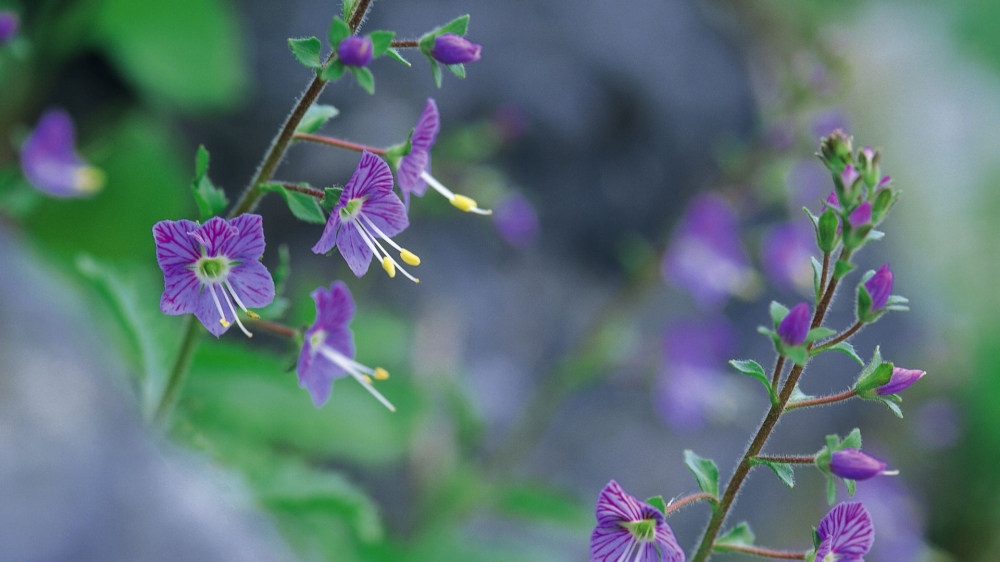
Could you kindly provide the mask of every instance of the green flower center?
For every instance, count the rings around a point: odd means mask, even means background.
[[[360,213],[364,199],[361,198],[357,199],[350,199],[340,211],[342,219],[351,219],[355,217]]]
[[[655,519],[645,519],[641,521],[621,523],[637,540],[644,541],[650,541],[654,540],[656,524],[657,523]]]
[[[326,334],[324,330],[318,330],[310,336],[310,342],[313,348],[315,348],[321,345],[325,342]]]
[[[204,256],[195,263],[195,270],[199,278],[205,281],[217,281],[225,277],[230,268],[230,264],[229,260],[221,256],[215,257],[210,257]]]

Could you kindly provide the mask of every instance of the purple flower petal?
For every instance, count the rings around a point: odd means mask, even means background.
[[[830,471],[838,477],[859,481],[863,481],[885,473],[888,464],[875,458],[857,449],[848,448],[833,452],[830,464]]]
[[[851,226],[856,228],[870,223],[872,219],[873,208],[871,202],[865,201],[849,215],[848,220]]]
[[[473,43],[461,36],[451,33],[445,33],[435,38],[433,45],[430,51],[431,56],[438,61],[446,65],[457,64],[461,64],[480,60],[482,47],[481,45]]]
[[[200,292],[201,284],[194,272],[185,268],[172,268],[170,273],[164,272],[164,278],[165,286],[163,294],[161,295],[160,308],[163,313],[170,315],[177,315],[195,312],[198,308],[201,298]]]
[[[401,159],[397,173],[397,180],[404,195],[407,200],[411,193],[418,196],[423,196],[427,188],[427,183],[421,176],[422,173],[430,168],[430,156],[427,151],[414,148],[409,155],[405,156]]]
[[[665,523],[657,526],[655,533],[656,542],[659,546],[660,551],[662,555],[662,559],[655,556],[648,559],[653,562],[661,560],[664,562],[685,562],[685,556],[669,526]]]
[[[906,369],[898,367],[894,367],[890,381],[877,389],[877,394],[884,396],[888,395],[897,394],[905,390],[926,375],[926,371],[918,370]]]
[[[634,522],[642,519],[642,504],[637,499],[625,492],[615,480],[611,480],[602,490],[599,496],[595,511],[599,526],[608,525],[624,522]]]
[[[273,302],[275,295],[275,287],[273,279],[266,267],[260,262],[256,260],[241,262],[232,268],[227,279],[244,305],[251,308],[261,308],[267,306]]]
[[[391,192],[394,184],[392,173],[388,165],[379,157],[365,150],[351,178],[346,185],[340,201],[347,201],[381,193]]]
[[[321,355],[314,353],[311,345],[307,340],[300,353],[296,368],[300,388],[306,389],[310,395],[315,407],[319,408],[327,402],[331,394],[334,379],[344,376],[344,371]]]
[[[188,220],[171,221],[165,220],[157,223],[153,228],[153,233],[156,250],[156,257],[159,265],[164,271],[177,267],[186,268],[194,264],[201,256],[201,249],[197,242],[188,234],[199,227],[195,222]]]
[[[254,214],[244,214],[228,221],[230,226],[237,229],[239,235],[230,238],[218,248],[218,253],[233,260],[246,261],[257,260],[263,255],[265,248],[265,242],[261,216]]]
[[[322,287],[318,288],[312,292],[311,296],[316,304],[317,314],[316,319],[310,330],[322,330],[329,334],[339,330],[344,330],[351,321],[356,311],[356,307],[351,294],[345,283],[336,280],[329,289]],[[343,348],[333,345],[342,353],[350,357],[354,356],[353,348]]]
[[[428,98],[425,107],[418,120],[415,126],[411,140],[413,148],[425,151],[430,151],[436,141],[436,137],[440,129],[440,115],[434,98]]]
[[[317,254],[325,254],[331,251],[336,244],[337,236],[338,231],[341,225],[341,221],[338,208],[335,208],[330,214],[322,235],[318,242],[312,247],[312,251]]]
[[[370,63],[373,57],[373,41],[368,37],[349,36],[341,41],[337,48],[338,57],[345,66],[365,67]]]
[[[332,348],[349,358],[353,358],[355,354],[353,334],[348,326],[355,312],[355,305],[347,287],[342,281],[335,281],[329,290],[323,287],[317,288],[311,295],[316,304],[316,319],[313,324],[305,333],[305,342],[299,356],[297,367],[300,387],[305,388],[309,391],[315,406],[320,407],[329,399],[333,379],[345,377],[347,373],[339,366],[318,352],[314,347],[314,338],[321,337],[319,344]]]
[[[810,309],[808,303],[800,303],[793,307],[780,323],[777,329],[777,333],[780,338],[786,345],[793,346],[801,345],[805,340],[810,329],[811,315]]]
[[[358,230],[356,225],[352,222],[348,222],[343,224],[338,233],[337,238],[337,248],[354,274],[359,278],[364,276],[368,269],[373,256],[372,250],[365,242]]]
[[[518,193],[513,193],[501,201],[494,209],[494,218],[497,229],[506,241],[517,248],[523,248],[533,243],[539,234],[539,221],[537,212],[528,200]]]
[[[361,208],[361,213],[370,220],[387,236],[393,236],[405,230],[409,225],[406,208],[397,195],[392,192],[374,194],[364,201]],[[363,225],[370,231],[370,226],[363,218],[359,218]]]
[[[865,283],[865,287],[872,299],[871,310],[879,310],[886,306],[892,290],[893,284],[893,274],[889,267],[889,264],[885,264]]]
[[[626,553],[632,551],[636,541],[628,530],[616,525],[612,527],[602,526],[596,527],[591,535],[590,546],[590,562],[619,562]]]
[[[236,242],[232,239],[236,238],[240,231],[224,219],[216,216],[210,219],[188,234],[204,248],[207,256],[219,256],[222,248],[230,246]]]
[[[868,553],[874,542],[874,528],[869,514],[860,502],[839,503],[822,519],[817,530],[819,536],[822,541],[817,551],[817,559],[821,559],[831,553],[842,557],[841,560],[850,560],[854,557],[861,557]]]
[[[82,174],[88,169],[88,165],[77,154],[75,148],[75,135],[73,123],[68,113],[60,109],[53,109],[45,112],[28,138],[22,146],[20,155],[22,170],[25,176],[32,185],[41,191],[55,197],[78,197],[92,194],[98,186],[87,184]]]
[[[9,10],[4,10],[0,12],[0,45],[4,45],[12,40],[17,36],[20,26],[20,21],[17,13]]]
[[[235,318],[231,310],[222,302],[223,296],[221,293],[221,288],[213,288],[209,286],[205,286],[201,291],[196,309],[194,310],[194,314],[210,333],[219,338],[235,322]],[[221,317],[212,295],[214,289],[220,300],[223,315]],[[224,317],[227,325],[224,326],[220,321]]]

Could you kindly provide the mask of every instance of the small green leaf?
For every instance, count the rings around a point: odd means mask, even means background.
[[[849,448],[861,450],[863,444],[860,428],[856,428],[851,431],[851,433],[841,441],[838,450]]]
[[[794,402],[806,400],[809,400],[816,397],[803,393],[797,383],[795,387],[794,387],[790,397],[790,402]]]
[[[767,391],[770,399],[772,403],[777,402],[777,398],[773,390],[770,382],[764,369],[756,362],[752,360],[731,360],[729,363],[737,370],[756,379],[762,383]]]
[[[778,326],[788,313],[789,309],[776,301],[772,301],[769,310],[774,326]]]
[[[887,397],[880,397],[879,400],[889,408],[897,417],[901,419],[904,417],[900,407],[893,401]]]
[[[450,65],[446,65],[446,66],[452,74],[461,79],[466,79],[466,73],[464,64],[454,64]]]
[[[861,365],[864,365],[864,361],[856,352],[852,344],[845,341],[825,349],[822,351],[837,351],[845,354],[851,357]]]
[[[702,492],[708,493],[714,496],[718,497],[718,483],[719,475],[717,465],[711,460],[700,457],[690,450],[685,450],[684,455],[686,465],[695,477]]]
[[[432,59],[430,63],[432,72],[432,73],[436,87],[440,89],[442,86],[443,79],[442,72],[440,65],[436,60]]]
[[[817,244],[820,250],[826,253],[832,252],[836,246],[838,241],[838,228],[840,220],[837,213],[833,209],[827,208],[820,217],[817,229]]]
[[[733,551],[732,547],[744,547],[753,546],[756,538],[749,526],[747,522],[743,522],[716,539],[713,546],[713,551],[723,553]]]
[[[811,256],[810,258],[813,271],[814,294],[816,302],[819,302],[821,296],[820,294],[821,286],[823,282],[822,275],[823,277],[822,265],[816,258]]]
[[[321,202],[322,208],[331,213],[333,209],[338,202],[343,191],[343,187],[328,187],[324,189],[325,195]]]
[[[369,36],[373,45],[373,57],[379,57],[388,53],[391,43],[395,36],[395,32],[391,31],[373,31]]]
[[[797,365],[801,366],[805,365],[809,358],[809,354],[804,346],[797,346],[795,347],[789,347],[784,349],[785,355]]]
[[[352,34],[350,27],[345,20],[338,17],[335,17],[332,21],[329,30],[328,35],[329,43],[335,52],[341,42]]]
[[[397,49],[389,48],[386,54],[391,58],[404,65],[409,67],[413,65],[407,60],[399,53]]]
[[[356,81],[368,94],[373,95],[375,87],[373,74],[366,67],[350,67]]]
[[[753,465],[763,465],[769,467],[777,475],[780,480],[790,488],[794,488],[794,470],[792,464],[754,458],[749,462]]]
[[[838,280],[841,279],[856,268],[856,265],[842,260],[837,260],[834,269],[833,278]]]
[[[817,236],[818,234],[819,222],[819,218],[807,207],[803,207],[803,211],[809,218],[815,229],[817,229]]]
[[[646,503],[658,509],[660,512],[665,514],[667,506],[662,496],[654,496],[646,500]]]
[[[263,190],[273,192],[280,193],[284,198],[290,210],[295,217],[305,222],[316,224],[326,224],[326,218],[317,198],[300,192],[290,190],[279,184],[267,184],[261,187]],[[299,184],[307,188],[308,184]]]
[[[470,15],[466,14],[455,19],[436,30],[436,35],[439,35],[447,33],[451,33],[462,36],[466,35],[469,23]]]
[[[342,4],[343,6],[343,20],[345,21],[349,20],[355,4],[355,0],[343,0]]]
[[[320,72],[320,77],[322,80],[334,82],[340,79],[343,75],[347,67],[338,59],[331,62]]]
[[[320,57],[321,43],[319,39],[315,37],[297,39],[293,38],[288,39],[288,43],[292,53],[299,62],[305,66],[312,69],[318,69],[322,67],[322,63]]]
[[[196,157],[196,175],[191,185],[192,193],[199,211],[200,220],[204,221],[221,213],[228,204],[228,200],[223,190],[214,186],[207,173],[209,165],[209,154],[203,145],[199,147]]]
[[[820,327],[810,330],[804,343],[811,343],[831,337],[837,334],[837,331],[824,327]]]
[[[836,485],[835,481],[833,477],[828,475],[827,480],[827,499],[829,505],[833,505],[836,500]]]
[[[843,479],[848,492],[851,497],[854,497],[856,490],[856,481],[851,479]]]
[[[329,105],[313,104],[307,111],[296,129],[296,133],[300,133],[311,134],[316,132],[329,120],[339,115],[339,111],[336,107]]]

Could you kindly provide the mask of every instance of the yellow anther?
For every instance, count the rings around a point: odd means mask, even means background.
[[[395,266],[391,259],[387,256],[382,259],[382,266],[390,278],[394,278],[396,274]]]
[[[365,374],[367,375],[363,375],[363,378],[367,384],[371,385],[373,381],[372,382],[372,378],[369,375]]]
[[[377,367],[374,371],[374,378],[377,380],[387,380],[390,376],[388,371],[381,367]]]
[[[226,328],[230,327],[231,324],[223,318],[220,318],[220,321],[219,321],[222,326]]]
[[[101,169],[91,166],[81,166],[75,171],[74,183],[77,190],[86,193],[93,193],[98,191],[104,186],[106,179],[106,175]]]
[[[468,212],[477,207],[476,201],[466,196],[462,195],[456,194],[452,200],[451,199],[451,204],[456,207],[463,211]]]
[[[403,248],[400,253],[401,259],[407,264],[412,266],[416,266],[420,265],[421,261],[419,257],[411,252]]]
[[[247,309],[246,313],[249,318],[256,320],[260,319],[260,316],[256,313],[252,311],[248,310]]]

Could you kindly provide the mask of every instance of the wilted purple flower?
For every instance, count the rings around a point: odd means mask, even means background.
[[[832,455],[829,467],[831,472],[841,478],[859,481],[867,480],[876,476],[886,474],[896,474],[886,470],[888,464],[870,456],[857,449],[847,448],[835,451]]]
[[[361,278],[367,271],[373,257],[378,255],[383,267],[390,277],[394,277],[397,269],[414,282],[420,282],[408,273],[389,254],[379,241],[379,237],[399,252],[402,260],[413,267],[419,265],[420,261],[416,255],[401,247],[390,238],[406,229],[409,225],[405,207],[393,191],[393,179],[388,164],[365,150],[353,175],[346,185],[330,215],[322,236],[312,249],[314,253],[325,254],[336,246],[356,276]]]
[[[482,46],[471,42],[461,36],[451,33],[446,33],[436,37],[433,45],[430,51],[431,56],[437,61],[447,65],[467,63],[480,60],[481,54]]]
[[[103,186],[104,178],[102,171],[87,164],[76,152],[74,126],[69,114],[60,109],[50,109],[44,113],[35,128],[22,146],[20,156],[22,171],[30,183],[39,190],[49,195],[62,198],[91,196]]]
[[[595,512],[598,524],[592,534],[590,545],[590,562],[684,562],[685,557],[662,513],[656,508],[624,492],[615,480],[611,480],[600,493]]]
[[[884,264],[864,285],[872,299],[871,310],[879,310],[886,306],[892,290],[893,282],[893,274],[889,267],[889,264]]]
[[[340,60],[344,65],[358,67],[364,67],[368,65],[372,59],[373,55],[373,41],[368,37],[361,37],[353,35],[343,39],[337,47],[337,53]]]
[[[334,281],[329,290],[321,286],[310,294],[316,304],[316,319],[311,327],[305,332],[303,345],[296,368],[300,387],[308,390],[316,407],[321,407],[330,397],[334,380],[350,375],[392,412],[396,408],[373,386],[372,379],[383,380],[388,378],[388,373],[382,368],[370,368],[354,361],[355,350],[353,334],[349,327],[355,312],[355,305],[347,286],[342,281]]]
[[[806,224],[790,222],[774,226],[765,234],[762,245],[762,264],[764,270],[775,284],[783,288],[809,291],[812,287],[812,270],[810,259],[815,246],[813,229]]]
[[[822,519],[817,529],[817,533],[821,541],[816,553],[816,561],[825,560],[827,556],[832,555],[831,560],[838,560],[842,562],[863,562],[863,556],[868,553],[874,542],[874,527],[869,514],[860,502],[839,503]]]
[[[273,301],[275,294],[274,280],[259,259],[263,255],[265,244],[261,216],[253,214],[244,214],[230,220],[214,217],[201,225],[189,220],[159,221],[153,228],[157,261],[164,274],[165,287],[160,304],[161,311],[170,315],[193,313],[212,334],[218,337],[227,330],[234,321],[248,337],[253,337],[240,320],[233,302],[253,319],[258,316],[247,308],[265,307]]]
[[[495,209],[495,224],[501,235],[508,243],[519,248],[525,247],[533,243],[539,232],[539,221],[537,213],[529,201],[519,193],[512,193],[500,202]]]
[[[704,307],[715,307],[723,303],[727,297],[745,290],[754,277],[746,253],[740,239],[739,220],[735,211],[726,200],[716,194],[707,193],[696,196],[690,203],[675,232],[662,264],[662,273],[668,281],[686,290]]]
[[[13,40],[17,35],[20,27],[20,22],[18,14],[9,10],[2,10],[0,13],[0,45],[6,44]]]
[[[811,316],[811,312],[808,303],[799,303],[792,308],[779,324],[777,331],[778,336],[785,345],[792,346],[797,346],[802,344],[806,339],[810,328]]]
[[[473,199],[453,192],[447,188],[430,174],[431,160],[430,151],[434,144],[440,128],[440,117],[436,103],[432,98],[428,98],[425,108],[418,120],[412,133],[411,142],[412,147],[410,153],[400,159],[397,171],[397,177],[404,200],[408,206],[410,194],[423,196],[428,184],[450,201],[452,205],[464,211],[485,215],[490,215],[493,211],[481,209]]]
[[[924,376],[927,372],[920,370],[914,370],[894,367],[890,381],[876,390],[877,394],[883,396],[888,395],[897,394],[905,390]]]
[[[853,211],[851,213],[847,219],[852,227],[857,228],[869,224],[872,220],[872,205],[869,201],[865,201]]]

